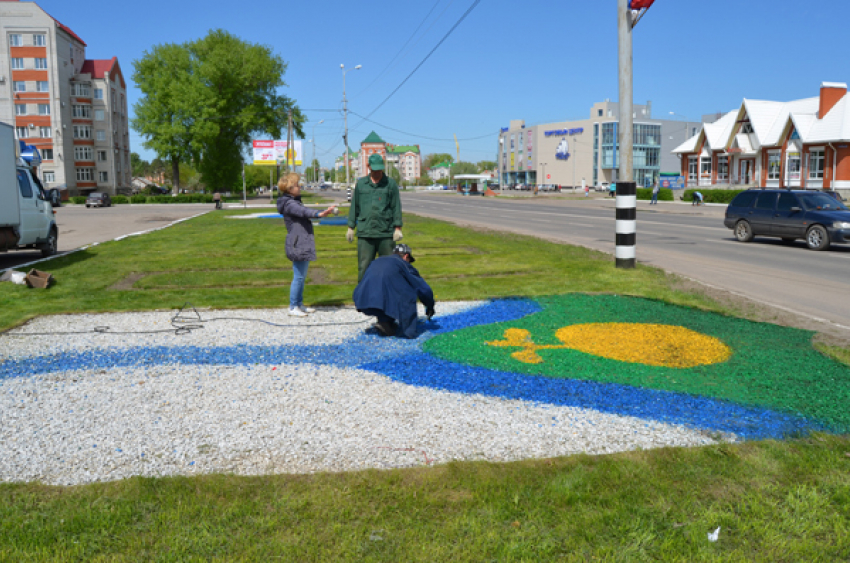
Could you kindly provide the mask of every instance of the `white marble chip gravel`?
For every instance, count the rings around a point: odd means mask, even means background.
[[[409,386],[364,370],[300,364],[271,366],[167,366],[78,371],[0,380],[0,481],[40,481],[48,484],[71,485],[130,477],[222,473],[245,475],[317,472],[417,466],[459,460],[502,461],[583,453],[598,454],[644,448],[705,445],[736,437],[712,435],[683,426],[662,424],[585,409],[552,406]],[[303,330],[270,327],[254,323],[224,322],[187,335],[112,336],[95,335],[43,338],[0,336],[0,358],[19,358],[56,351],[108,346],[225,344],[303,344]],[[201,311],[202,317],[233,316],[266,318],[289,324],[329,321],[326,326],[309,328],[310,343],[339,343],[358,334],[370,324],[338,324],[365,318],[351,309],[324,310],[305,319],[292,319],[283,310]],[[123,330],[170,325],[170,312],[42,317],[15,331],[78,330],[100,324]],[[480,305],[476,303],[440,303],[437,311],[446,314]]]

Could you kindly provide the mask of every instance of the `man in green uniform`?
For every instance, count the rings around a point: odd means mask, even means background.
[[[395,243],[402,239],[402,214],[398,184],[384,173],[384,160],[379,154],[373,154],[368,159],[369,175],[358,179],[352,198],[348,219],[348,228],[346,236],[348,242],[353,242],[356,228],[358,240],[358,284],[367,268],[376,257],[391,254]]]

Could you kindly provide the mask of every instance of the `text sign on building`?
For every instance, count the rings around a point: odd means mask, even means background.
[[[547,131],[544,133],[546,137],[562,135],[570,136],[575,135],[582,134],[584,130],[583,128],[574,128],[572,129],[563,129]]]
[[[288,162],[288,166],[300,166],[302,163],[302,143],[299,139],[293,142],[293,146],[291,150],[287,150],[288,145],[287,141],[277,140],[255,140],[253,143],[253,164],[258,165],[275,166],[279,164],[284,165]]]

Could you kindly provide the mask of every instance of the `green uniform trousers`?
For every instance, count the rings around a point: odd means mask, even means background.
[[[378,256],[385,256],[391,254],[395,245],[392,237],[384,238],[371,238],[359,237],[357,245],[358,259],[358,284],[363,277],[366,270],[373,260]]]

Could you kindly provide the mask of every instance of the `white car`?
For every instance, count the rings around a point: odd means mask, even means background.
[[[446,188],[442,185],[438,184],[434,184],[432,185],[427,187],[427,190],[432,191],[441,191],[445,189]]]

